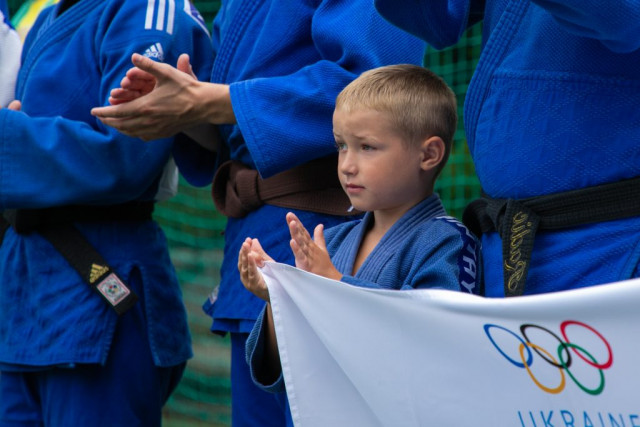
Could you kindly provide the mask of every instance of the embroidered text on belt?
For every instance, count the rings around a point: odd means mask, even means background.
[[[517,296],[523,294],[536,232],[540,230],[555,230],[592,223],[626,218],[640,215],[640,177],[628,180],[560,193],[518,200],[508,199],[494,199],[484,196],[468,205],[463,215],[463,221],[468,228],[478,236],[485,232],[496,231],[501,235],[502,243],[504,286],[505,296]]]

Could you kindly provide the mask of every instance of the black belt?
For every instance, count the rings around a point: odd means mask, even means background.
[[[134,291],[127,286],[124,281],[108,264],[77,228],[73,226],[73,222],[122,221],[142,221],[151,219],[154,206],[153,202],[132,202],[119,205],[105,206],[69,206],[43,209],[25,210],[6,210],[0,218],[0,242],[7,228],[11,226],[20,234],[37,232],[50,242],[56,249],[78,273],[87,284],[102,297],[104,301],[120,315],[133,306],[138,298]]]
[[[592,223],[626,218],[640,215],[640,177],[613,183],[560,193],[518,200],[508,199],[494,199],[484,196],[468,205],[463,214],[463,221],[468,228],[478,236],[491,231],[496,231],[500,234],[502,241],[504,284],[505,296],[517,296],[523,294],[536,232],[540,230],[554,230]]]

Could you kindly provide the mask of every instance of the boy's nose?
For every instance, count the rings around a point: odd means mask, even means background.
[[[339,156],[338,163],[338,171],[343,174],[347,175],[351,175],[355,174],[357,170],[356,163],[351,155],[347,152]]]

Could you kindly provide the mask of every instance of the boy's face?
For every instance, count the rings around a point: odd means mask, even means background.
[[[395,221],[409,209],[425,198],[431,191],[425,183],[425,172],[421,166],[422,153],[419,144],[407,144],[399,133],[395,131],[388,116],[384,113],[368,109],[361,109],[347,112],[339,108],[334,112],[333,119],[334,136],[339,153],[338,168],[339,179],[353,206],[360,211],[373,211],[377,214],[388,215],[389,219]]]

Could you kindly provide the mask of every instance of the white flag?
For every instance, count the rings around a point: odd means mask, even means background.
[[[531,427],[566,426],[579,427],[640,426],[640,279],[570,291],[506,299],[488,299],[462,293],[440,290],[389,291],[360,288],[314,275],[283,264],[267,263],[262,271],[269,288],[284,376],[294,424],[299,427],[354,426],[518,426]]]

